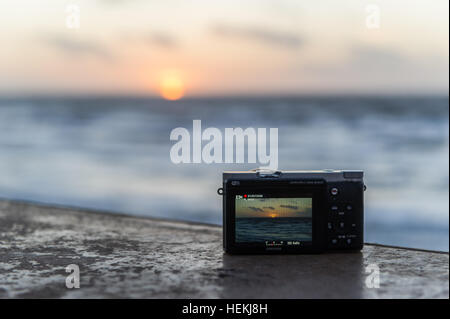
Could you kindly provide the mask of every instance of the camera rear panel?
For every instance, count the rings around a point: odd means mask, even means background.
[[[257,171],[241,172],[225,172],[223,178],[223,207],[224,217],[223,222],[224,250],[229,253],[305,253],[342,250],[359,250],[363,248],[364,212],[363,194],[365,189],[362,171],[331,171],[296,171],[284,172],[278,171],[272,174],[261,174]],[[297,209],[304,205],[311,207],[310,211]],[[285,211],[291,207],[295,212]],[[294,237],[287,236],[290,232]],[[275,219],[268,219],[271,215]]]

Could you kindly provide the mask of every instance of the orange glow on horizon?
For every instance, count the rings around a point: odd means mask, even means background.
[[[162,75],[159,81],[159,93],[164,99],[173,101],[181,99],[185,93],[185,86],[182,77],[179,72],[174,70],[165,71]]]

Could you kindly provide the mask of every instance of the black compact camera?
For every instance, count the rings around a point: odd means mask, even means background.
[[[218,193],[223,196],[223,240],[224,250],[228,253],[242,254],[259,253],[311,253],[332,250],[359,250],[363,248],[364,209],[363,196],[365,189],[362,171],[332,170],[308,171],[272,171],[259,169],[248,171],[228,171],[223,173],[223,188],[219,188]]]

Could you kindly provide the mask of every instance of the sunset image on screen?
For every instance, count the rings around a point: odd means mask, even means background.
[[[312,198],[245,198],[238,196],[235,202],[235,221],[236,243],[263,243],[266,241],[289,241],[310,242],[312,239]]]
[[[240,199],[236,200],[236,218],[243,218],[247,217],[256,218],[276,218],[299,217],[306,217],[311,218],[312,208],[312,198],[251,198],[249,199]]]

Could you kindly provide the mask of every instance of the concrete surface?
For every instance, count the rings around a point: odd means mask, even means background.
[[[367,245],[361,253],[339,253],[315,255],[239,256],[224,255],[222,251],[221,228],[215,226],[106,214],[76,209],[49,207],[20,202],[0,201],[0,298],[171,298],[441,298],[449,298],[449,253],[439,253],[373,245]],[[66,277],[65,266],[76,263],[80,268],[81,288],[68,290],[65,285]],[[380,268],[380,285],[379,289],[366,287],[366,265],[375,264]]]

